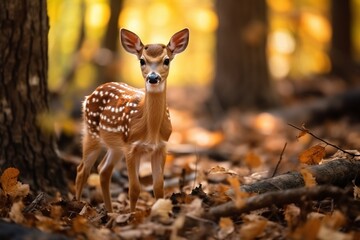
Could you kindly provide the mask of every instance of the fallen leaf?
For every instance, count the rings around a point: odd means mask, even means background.
[[[11,167],[6,169],[5,170],[1,176],[1,181],[2,189],[3,189],[5,193],[11,192],[16,185],[17,183],[17,179],[19,175],[20,171],[16,168]]]
[[[300,172],[302,174],[305,184],[306,187],[311,187],[317,185],[315,178],[314,178],[312,173],[307,169],[301,169]]]
[[[261,158],[255,153],[251,151],[247,153],[245,157],[245,162],[247,166],[251,168],[255,168],[261,166]]]
[[[226,168],[217,165],[217,166],[211,168],[208,172],[209,175],[214,174],[225,174],[233,176],[233,175],[237,175],[237,173],[229,169],[224,169]]]
[[[16,168],[14,168],[10,167],[12,168],[7,168],[3,173],[0,178],[2,187],[4,192],[8,195],[12,197],[24,197],[28,195],[30,191],[30,188],[28,184],[21,184],[23,183],[17,181],[18,175],[19,177],[20,171]]]
[[[72,222],[72,228],[74,232],[78,234],[85,233],[87,232],[89,228],[87,219],[84,217],[79,215],[75,217]]]
[[[285,219],[289,227],[295,226],[298,224],[300,213],[301,211],[299,207],[294,204],[290,204],[285,207],[284,216]]]
[[[351,233],[343,233],[330,228],[323,225],[322,224],[318,232],[317,237],[316,239],[321,240],[325,240],[329,239],[329,236],[331,236],[331,239],[334,240],[351,240],[356,238],[353,238],[353,234]]]
[[[324,147],[320,145],[316,145],[308,149],[301,153],[299,157],[299,161],[306,164],[311,165],[319,164],[320,161],[324,158],[325,154],[325,147]]]
[[[302,124],[301,129],[303,130],[301,131],[300,132],[296,137],[298,139],[304,136],[309,133],[309,131],[306,127],[305,129],[305,124]]]
[[[123,224],[129,221],[130,217],[131,217],[131,213],[127,213],[123,214],[118,214],[115,219],[115,222],[118,224]]]
[[[240,229],[241,238],[239,239],[251,240],[249,239],[254,239],[260,235],[262,233],[263,233],[268,221],[264,219],[256,219],[243,224]]]
[[[339,210],[335,210],[332,214],[328,215],[325,216],[323,220],[323,221],[326,226],[327,227],[335,230],[340,228],[344,226],[346,223],[346,218]]]
[[[238,208],[242,207],[245,203],[245,199],[249,197],[249,193],[241,191],[240,187],[240,183],[238,178],[236,177],[228,177],[227,180],[230,184],[235,194],[235,206]]]
[[[173,205],[170,199],[158,199],[153,205],[151,209],[151,213],[150,216],[154,218],[155,217],[159,218],[161,220],[159,221],[165,222],[170,219],[170,214],[172,210]]]
[[[289,234],[291,235],[288,237],[291,239],[299,239],[316,240],[317,238],[318,233],[321,226],[321,219],[317,218],[310,218],[302,225],[301,225],[297,228],[296,228],[294,232]]]
[[[219,224],[220,230],[218,232],[218,238],[220,239],[224,239],[230,235],[234,230],[234,224],[231,218],[220,218]]]
[[[20,224],[24,223],[26,219],[25,218],[22,212],[24,205],[22,201],[14,202],[9,213],[9,216],[11,220],[18,224]]]

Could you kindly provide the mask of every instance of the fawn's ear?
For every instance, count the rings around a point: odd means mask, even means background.
[[[130,53],[137,55],[139,58],[144,45],[143,44],[138,36],[134,33],[126,29],[121,29],[120,31],[120,35],[121,43],[125,50]]]
[[[185,50],[188,44],[189,38],[189,29],[187,28],[184,29],[174,34],[171,38],[167,46],[167,47],[173,54],[177,54],[180,53]]]

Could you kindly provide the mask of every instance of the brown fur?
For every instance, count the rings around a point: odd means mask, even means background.
[[[145,85],[151,90],[145,89],[145,92],[123,84],[115,83],[107,83],[97,88],[84,102],[84,121],[85,125],[83,143],[83,159],[77,169],[76,185],[76,198],[80,199],[83,188],[103,144],[108,150],[98,167],[102,192],[106,209],[111,213],[112,207],[109,186],[113,169],[116,163],[124,156],[126,161],[129,181],[130,210],[134,212],[140,191],[139,172],[140,159],[145,156],[151,161],[154,193],[156,198],[162,198],[164,194],[163,187],[163,175],[166,153],[165,142],[169,139],[172,129],[166,102],[166,81],[170,67],[163,64],[163,59],[167,57],[172,60],[174,54],[182,52],[187,47],[188,35],[188,30],[184,29],[173,36],[167,46],[160,44],[143,45],[135,33],[122,29],[121,36],[123,47],[129,52],[146,59],[147,65],[141,67],[145,82],[148,74],[155,71],[161,80],[156,84]]]

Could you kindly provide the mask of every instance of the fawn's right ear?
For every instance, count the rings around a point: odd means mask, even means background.
[[[137,55],[139,59],[143,46],[144,46],[139,37],[134,33],[126,29],[121,29],[120,31],[120,35],[121,43],[125,50],[130,53]]]

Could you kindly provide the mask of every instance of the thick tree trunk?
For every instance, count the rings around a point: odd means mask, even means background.
[[[219,114],[219,110],[227,110],[233,107],[245,109],[262,108],[266,108],[274,104],[274,94],[268,71],[266,52],[267,26],[267,11],[266,2],[262,0],[247,1],[243,1],[221,0],[223,1],[216,1],[219,20],[219,27],[217,33],[216,58],[216,74],[213,85],[213,94],[210,102],[214,112]]]
[[[29,1],[13,0],[0,1],[0,119],[0,160],[1,172],[7,167],[13,166],[20,170],[20,179],[24,182],[30,184],[32,190],[40,190],[48,192],[52,190],[65,191],[66,187],[65,176],[61,168],[61,162],[56,153],[52,133],[44,131],[39,117],[47,112],[48,95],[47,84],[48,56],[48,29],[49,31],[46,0],[35,0]]]

